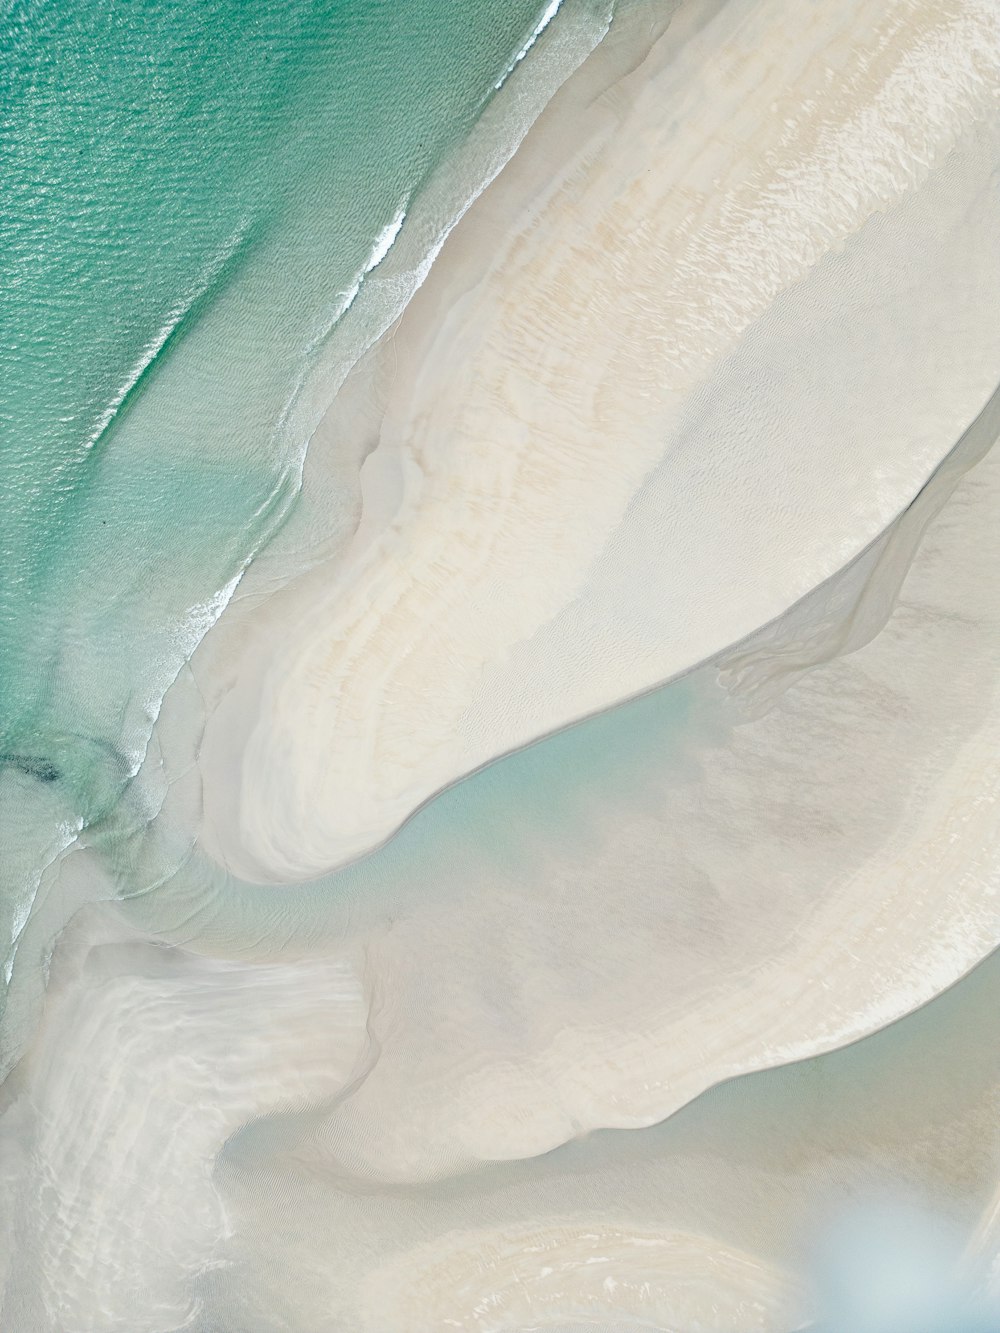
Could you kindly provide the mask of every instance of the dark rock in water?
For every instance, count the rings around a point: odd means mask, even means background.
[[[60,776],[60,770],[52,762],[40,757],[11,754],[0,754],[0,765],[9,764],[28,776],[36,778],[39,782],[50,783],[57,781]]]

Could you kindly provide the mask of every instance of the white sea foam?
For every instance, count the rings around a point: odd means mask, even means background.
[[[527,55],[539,38],[555,17],[564,0],[550,0],[531,34],[512,60],[503,74],[494,86],[497,91],[502,87],[516,67]]]

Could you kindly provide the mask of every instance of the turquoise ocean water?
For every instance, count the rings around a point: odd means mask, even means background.
[[[225,603],[240,572],[294,509],[308,433],[300,401],[362,283],[438,175],[507,86],[530,76],[533,36],[567,22],[564,9],[535,0],[354,0],[143,0],[126,8],[82,0],[24,0],[4,7],[0,53],[0,431],[0,874],[0,951],[10,977],[13,947],[34,901],[42,869],[84,828],[109,827],[144,754],[166,689]]]

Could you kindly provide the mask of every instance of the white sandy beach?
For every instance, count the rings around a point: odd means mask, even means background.
[[[436,790],[499,754],[685,670],[772,619],[867,546],[907,504],[991,393],[1000,359],[1000,325],[986,313],[1000,301],[995,183],[1000,17],[992,4],[851,3],[834,11],[768,2],[686,7],[640,65],[590,105],[587,65],[561,92],[507,168],[456,228],[399,324],[349,379],[312,447],[363,455],[361,520],[351,543],[316,579],[263,616],[237,692],[206,735],[206,845],[239,874],[278,881],[313,877],[377,845]]]

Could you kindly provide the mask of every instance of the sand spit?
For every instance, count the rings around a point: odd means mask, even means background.
[[[1000,295],[995,181],[1000,18],[993,4],[858,1],[833,10],[766,1],[686,7],[635,69],[594,102],[588,61],[551,105],[508,167],[457,227],[399,325],[349,378],[314,446],[364,453],[361,521],[354,538],[304,600],[291,595],[267,623],[262,687],[252,666],[238,714],[206,742],[208,843],[238,874],[277,881],[312,877],[375,846],[437,789],[502,752],[684,670],[772,619],[867,545],[910,500],[989,394],[1000,358],[1000,329],[989,326],[985,292]],[[746,381],[746,367],[798,319],[808,320],[791,363],[768,362],[764,376]],[[720,403],[733,405],[733,422],[708,422]],[[238,810],[228,808],[234,761],[239,769]],[[784,374],[788,399],[767,392]]]

